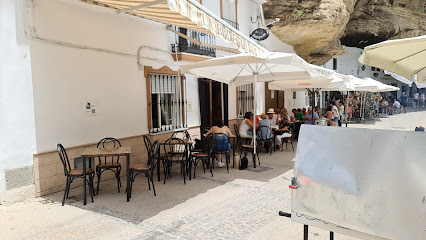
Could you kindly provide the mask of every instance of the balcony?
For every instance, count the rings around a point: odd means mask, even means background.
[[[223,18],[221,19],[223,20],[230,25],[236,29],[239,30],[239,24],[236,22]]]
[[[215,48],[199,45],[189,40],[179,36],[177,44],[172,44],[172,53],[187,53],[205,56],[212,57],[216,57],[216,50]],[[175,31],[185,35],[194,40],[199,42],[211,45],[215,45],[215,37],[213,36],[202,33],[188,29],[179,27],[175,27]]]

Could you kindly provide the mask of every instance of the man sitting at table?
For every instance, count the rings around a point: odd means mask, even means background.
[[[302,121],[304,116],[304,114],[302,112],[295,109],[292,109],[292,111],[294,115],[295,119],[300,120],[298,121]]]
[[[302,119],[305,120],[305,124],[311,124],[316,125],[317,122],[315,121],[319,120],[319,115],[314,111],[313,113],[312,108],[313,107],[309,107],[308,110],[308,111],[307,115]],[[312,116],[313,114],[314,122],[312,122],[312,121]]]
[[[268,117],[267,119],[271,122],[271,126],[272,128],[276,128],[278,127],[277,120],[278,116],[275,113],[273,108],[269,108],[268,112],[266,113]]]

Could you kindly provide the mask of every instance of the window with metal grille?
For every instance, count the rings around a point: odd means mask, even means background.
[[[186,87],[184,79],[176,75],[154,74],[149,75],[151,99],[151,121],[150,132],[153,133],[177,129],[186,127],[186,106],[187,102],[185,97]]]
[[[253,84],[247,84],[237,87],[238,93],[237,97],[238,105],[238,116],[239,118],[243,118],[245,113],[250,111],[255,108],[253,108],[253,102],[254,98],[253,93]]]

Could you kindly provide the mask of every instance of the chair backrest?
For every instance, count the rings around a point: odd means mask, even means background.
[[[149,153],[149,152],[151,149],[151,144],[152,146],[150,139],[146,136],[144,135],[143,137],[145,146],[148,153]]]
[[[238,126],[235,124],[233,125],[234,129],[237,139],[240,139],[241,138],[240,135]]]
[[[156,141],[151,145],[151,149],[148,152],[148,160],[147,164],[150,165],[151,172],[153,172],[156,167],[157,161],[156,161],[159,156],[160,152],[158,151],[160,150],[158,141]]]
[[[183,140],[179,138],[170,138],[165,142],[164,147],[164,151],[166,155],[167,159],[171,160],[172,159],[176,161],[184,161],[187,156],[187,149],[184,140]]]
[[[171,138],[177,138],[191,140],[191,137],[188,131],[184,130],[182,131],[177,131],[172,134]]]
[[[57,150],[61,161],[63,165],[64,171],[65,176],[68,176],[68,171],[72,170],[71,169],[68,157],[65,149],[61,143],[57,144]]]
[[[214,145],[213,150],[214,151],[228,151],[228,149],[229,139],[227,135],[223,133],[214,133],[213,136],[213,140],[212,144]]]
[[[261,140],[268,140],[273,139],[273,134],[270,127],[266,126],[260,126],[259,129],[259,131],[257,131],[257,138]]]
[[[121,147],[121,143],[116,139],[111,137],[106,137],[108,138],[104,138],[98,142],[97,147],[98,148],[100,148],[108,150],[112,150]],[[116,162],[118,163],[120,158],[118,155],[116,158]],[[107,162],[107,158],[106,155],[103,159],[105,163]],[[99,157],[99,161],[101,164],[102,158],[102,157]],[[112,162],[114,162],[114,156],[111,157]]]

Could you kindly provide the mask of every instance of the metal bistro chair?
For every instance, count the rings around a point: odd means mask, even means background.
[[[272,132],[270,127],[264,126],[260,126],[259,131],[257,131],[257,137],[259,146],[261,146],[263,145],[267,151],[268,152],[272,155],[272,149],[274,146],[274,137],[273,139],[274,134]],[[266,143],[268,146],[268,150],[265,146]],[[265,139],[264,137],[265,135]]]
[[[239,129],[237,125],[235,123],[233,126],[235,132],[236,138],[236,143],[234,145],[234,153],[238,150],[236,149],[241,149],[242,141],[239,131]]]
[[[65,148],[60,144],[61,143],[57,144],[57,150],[64,169],[64,173],[67,178],[67,180],[63,198],[62,205],[63,207],[65,200],[65,198],[68,198],[70,189],[70,186],[74,179],[79,178],[83,178],[83,169],[71,169],[68,157]],[[91,196],[91,200],[93,203],[94,185],[93,187],[94,170],[91,168],[86,168],[86,174],[89,178],[90,179],[85,179],[83,180],[88,182],[89,190]]]
[[[293,152],[294,151],[293,138],[293,137],[294,136],[290,136],[290,137],[281,138],[281,143],[284,144],[284,142],[286,146],[286,150],[288,149],[288,145],[289,141],[292,147]],[[282,148],[281,152],[283,150]]]
[[[191,151],[190,157],[191,165],[191,169],[193,164],[194,166],[194,171],[193,178],[195,178],[196,170],[199,161],[203,162],[202,163],[204,174],[206,165],[210,170],[213,178],[212,164],[210,164],[210,154],[211,150],[210,146],[211,146],[210,142],[211,140],[210,136],[206,136],[208,137],[203,137],[202,146],[200,149],[196,149],[196,151]]]
[[[148,182],[149,190],[151,190],[151,185],[149,184],[152,184],[153,192],[156,197],[156,193],[153,178],[157,162],[156,160],[160,150],[158,141],[155,141],[151,146],[151,147],[148,151],[148,160],[146,164],[139,164],[131,165],[129,166],[130,174],[130,196],[131,198],[133,183],[137,175],[141,174],[139,173],[144,173],[147,178]]]
[[[177,138],[170,138],[165,142],[164,147],[164,152],[166,153],[166,157],[163,163],[164,164],[165,174],[164,185],[165,183],[167,178],[172,176],[171,175],[171,170],[174,162],[175,163],[181,163],[181,171],[183,175],[184,180],[184,184],[186,184],[186,164],[188,156],[187,153],[187,148],[185,144],[184,140]]]
[[[146,136],[144,135],[143,137],[145,146],[148,154],[151,149],[152,145],[150,139]],[[155,159],[155,160],[159,159],[160,161],[164,161],[164,160],[166,157],[165,153],[164,153],[160,151],[158,152],[160,153],[154,156],[158,159]],[[160,181],[160,175],[158,175],[158,181]],[[157,167],[160,168],[160,164],[158,164]],[[165,174],[165,170],[164,168],[164,172]],[[157,171],[160,172],[160,170]],[[160,147],[159,148],[160,150]]]
[[[250,144],[242,144],[240,150],[240,156],[242,159],[242,153],[244,153],[244,157],[246,157],[249,151],[253,156],[254,154],[254,146]],[[260,165],[259,150],[260,150],[257,137],[256,135],[256,154],[258,162],[259,166]],[[253,160],[253,164],[255,168],[256,167],[256,163],[254,158]]]
[[[222,133],[215,133],[212,135],[211,148],[211,156],[216,159],[216,155],[225,155],[225,159],[226,163],[227,171],[229,173],[230,152],[230,150],[224,150],[222,149],[227,149],[229,145],[229,139],[227,135]],[[211,168],[213,168],[214,164],[212,160],[211,164]]]
[[[99,187],[102,173],[105,171],[109,170],[115,173],[117,184],[118,192],[120,192],[121,182],[120,175],[121,169],[121,165],[119,162],[119,156],[116,157],[112,156],[108,161],[109,157],[104,156],[106,157],[98,157],[99,159],[99,163],[96,167],[96,172],[98,180],[97,185],[97,190],[96,194],[100,193],[99,192]],[[104,138],[98,142],[97,147],[98,148],[102,148],[108,150],[109,148],[114,149],[121,147],[121,144],[117,139],[109,137],[108,138]],[[112,147],[108,146],[112,144]]]
[[[172,134],[171,138],[177,138],[181,139],[185,141],[192,141],[192,139],[188,131],[186,130],[182,130],[180,131],[176,131]],[[187,154],[190,154],[192,149],[192,145],[190,145],[186,144],[187,150]],[[190,162],[188,161],[186,162],[186,166],[187,172],[191,173],[190,172],[191,170],[190,166]],[[188,156],[187,156],[189,160],[192,157]],[[189,174],[189,178],[191,181],[191,177]]]
[[[188,131],[184,130],[182,131],[177,131],[172,134],[171,138],[178,138],[182,139],[191,140],[191,137]]]

